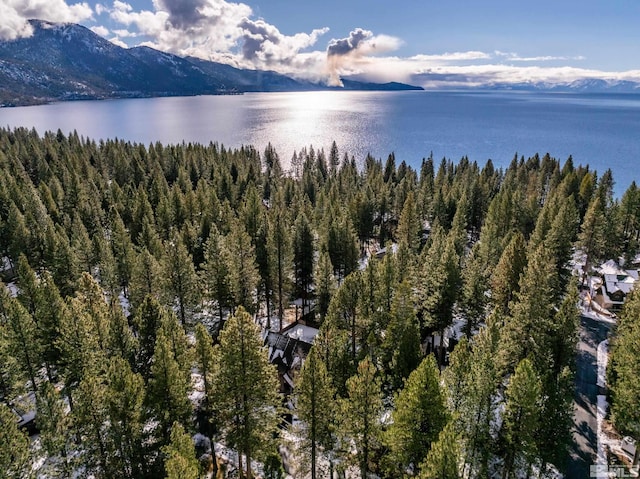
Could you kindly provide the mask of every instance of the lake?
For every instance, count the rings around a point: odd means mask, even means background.
[[[95,139],[118,138],[143,143],[218,142],[230,147],[252,144],[262,152],[269,142],[275,147],[286,169],[293,152],[312,145],[327,152],[335,139],[342,157],[345,151],[360,163],[368,153],[384,160],[390,152],[395,152],[397,164],[402,161],[419,168],[421,160],[432,153],[436,161],[444,157],[457,161],[465,155],[483,165],[490,157],[497,166],[507,166],[516,152],[527,157],[547,153],[563,161],[572,154],[575,164],[587,164],[601,173],[607,168],[611,168],[617,181],[616,194],[620,196],[633,179],[640,183],[640,95],[608,94],[593,95],[516,92],[412,92],[325,92],[257,93],[234,96],[209,96],[67,102],[38,106],[0,109],[0,125],[34,127],[39,132],[61,129],[65,133],[75,130],[81,135]]]

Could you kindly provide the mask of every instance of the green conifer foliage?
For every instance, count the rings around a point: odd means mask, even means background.
[[[200,469],[199,464],[195,455],[195,448],[190,436],[185,431],[183,427],[180,423],[175,423],[171,429],[171,439],[169,444],[162,449],[166,458],[165,463],[166,479],[199,479],[200,475]]]
[[[256,291],[260,278],[256,262],[255,249],[251,242],[251,239],[240,221],[234,220],[231,225],[231,229],[225,240],[225,244],[228,249],[228,258],[230,262],[228,267],[229,273],[230,283],[234,306],[242,306],[244,309],[252,314],[256,312]]]
[[[458,479],[462,477],[460,473],[460,438],[455,429],[455,422],[449,421],[439,435],[437,441],[432,444],[425,460],[420,467],[419,479]]]
[[[393,302],[390,321],[386,329],[384,341],[382,345],[385,370],[389,386],[391,391],[396,391],[402,388],[404,382],[421,361],[420,338],[419,324],[415,314],[412,295],[409,283],[405,281],[397,287]]]
[[[227,321],[220,335],[220,343],[216,351],[218,367],[213,382],[213,388],[216,392],[216,410],[219,416],[222,434],[228,445],[237,449],[241,455],[240,468],[248,478],[253,477],[250,460],[263,457],[270,450],[278,422],[279,399],[275,367],[268,363],[267,353],[262,346],[258,328],[244,308],[239,307],[235,315]],[[242,455],[245,459],[243,470]]]
[[[335,393],[325,365],[319,357],[316,349],[312,348],[304,364],[299,381],[296,386],[297,410],[299,418],[305,425],[302,432],[304,438],[301,449],[304,455],[302,462],[309,458],[309,466],[312,479],[318,478],[318,457],[320,449],[326,454],[331,454],[335,446],[336,408]]]
[[[225,244],[224,238],[218,231],[217,227],[214,224],[211,229],[210,235],[205,245],[204,258],[204,262],[201,275],[205,299],[211,301],[215,301],[217,305],[219,322],[222,322],[224,318],[224,310],[231,307],[233,302],[231,278],[230,273],[231,262],[230,253]]]
[[[536,451],[535,433],[540,423],[541,382],[533,367],[532,362],[525,358],[517,366],[515,372],[511,378],[505,392],[506,400],[503,427],[503,435],[505,443],[505,457],[502,478],[506,479],[516,470],[529,470],[536,457]],[[522,460],[522,464],[516,466],[518,458]]]
[[[105,396],[109,435],[109,468],[115,476],[130,479],[142,477],[148,468],[145,446],[145,410],[144,406],[145,394],[144,380],[142,376],[132,371],[129,362],[119,357],[115,357],[110,360],[106,375],[106,382],[107,388]]]
[[[14,414],[5,404],[0,402],[0,422],[1,426],[0,431],[0,475],[9,479],[23,479],[28,473],[30,466],[29,439],[25,433],[18,429],[16,418]]]
[[[395,408],[392,413],[392,423],[387,432],[386,439],[391,452],[392,460],[398,475],[402,474],[411,467],[416,468],[424,461],[431,445],[437,438],[447,421],[447,414],[444,395],[440,389],[439,380],[439,372],[433,356],[429,356],[422,361],[419,367],[410,374],[404,387],[398,394],[395,401]]]
[[[178,312],[178,316],[183,326],[191,319],[192,313],[199,304],[200,298],[200,294],[198,277],[195,270],[192,257],[189,253],[180,235],[174,234],[169,241],[165,242],[165,252],[163,270],[166,282],[165,287],[167,297],[170,306],[176,305]]]
[[[63,477],[71,477],[72,469],[72,462],[70,456],[72,446],[71,429],[71,417],[67,414],[65,404],[60,395],[53,385],[49,382],[43,382],[36,396],[36,401],[37,411],[36,420],[39,431],[42,444],[46,452],[51,456],[56,456],[60,457],[60,461],[56,465],[56,473]]]
[[[640,439],[640,408],[638,408],[638,399],[640,395],[640,385],[637,379],[640,369],[640,294],[634,292],[625,305],[621,318],[611,345],[611,354],[610,358],[608,376],[612,398],[611,410],[613,423],[621,431],[630,435],[636,439]]]
[[[375,468],[373,461],[374,453],[380,446],[382,439],[381,415],[383,407],[382,400],[381,383],[374,365],[368,357],[359,362],[357,373],[346,381],[347,396],[340,401],[343,417],[342,432],[345,436],[345,440],[352,440],[355,447],[355,453],[352,458],[359,469],[362,478],[368,478]]]
[[[189,424],[192,408],[188,396],[190,388],[190,379],[185,370],[185,364],[178,362],[172,342],[172,337],[167,335],[161,327],[157,335],[151,369],[151,377],[149,381],[148,396],[148,402],[159,425],[156,436],[160,444],[167,444],[170,439],[171,426],[176,422],[185,425]]]

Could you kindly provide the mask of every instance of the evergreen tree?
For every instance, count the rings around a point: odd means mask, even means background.
[[[58,366],[60,362],[60,352],[56,344],[59,334],[64,315],[68,314],[66,306],[56,285],[52,276],[45,270],[41,275],[39,285],[39,303],[34,318],[38,327],[38,338],[42,347],[42,357],[45,364],[49,381],[53,378],[52,366]]]
[[[126,298],[128,296],[128,289],[131,279],[135,255],[132,242],[129,233],[126,229],[121,217],[116,213],[112,221],[111,230],[111,245],[116,264],[117,274],[119,283]]]
[[[577,246],[582,249],[586,257],[585,261],[583,283],[586,278],[593,261],[602,258],[606,244],[606,227],[604,221],[605,212],[600,195],[596,195],[589,205],[581,225],[581,230],[578,237],[578,242]]]
[[[336,275],[340,278],[344,278],[357,269],[359,254],[359,249],[357,245],[357,240],[353,226],[347,213],[341,209],[336,211],[335,205],[331,214],[327,215],[325,220],[326,224],[326,232],[325,247],[328,253]]]
[[[0,474],[8,479],[19,479],[23,478],[27,475],[30,468],[30,462],[29,439],[23,431],[19,430],[14,414],[4,403],[0,402],[0,423],[2,426],[0,429]]]
[[[462,477],[459,470],[460,458],[460,452],[459,436],[456,431],[454,421],[449,421],[439,435],[437,441],[432,444],[425,460],[420,467],[419,479],[458,479]]]
[[[574,371],[576,350],[578,341],[579,317],[577,308],[578,298],[577,288],[571,286],[554,318],[551,340],[551,353],[547,359],[547,366],[538,373],[541,379],[542,391],[541,417],[546,418],[540,423],[536,433],[536,438],[538,453],[542,461],[541,470],[545,472],[548,463],[552,463],[561,470],[567,459],[568,447],[572,442],[573,414],[573,406],[575,387],[574,383],[575,375]]]
[[[138,350],[138,343],[128,323],[120,303],[112,299],[109,305],[108,316],[109,328],[109,339],[108,348],[110,356],[120,357],[128,361],[131,366],[135,368],[136,362],[136,354]]]
[[[462,274],[462,290],[460,294],[460,310],[465,320],[464,333],[469,338],[485,317],[487,300],[486,294],[487,284],[487,272],[485,271],[479,256],[479,249],[477,242],[472,249],[470,254],[467,258]]]
[[[0,320],[0,397],[11,399],[19,395],[22,391],[21,373],[16,358],[12,356],[11,348],[11,344],[8,338],[8,327]],[[4,289],[4,285],[0,283],[0,289]],[[5,289],[3,294],[8,294]],[[0,305],[4,302],[0,300]],[[1,311],[0,315],[5,315]]]
[[[444,397],[439,385],[439,373],[433,356],[429,356],[422,361],[418,368],[411,373],[404,387],[397,396],[395,402],[395,408],[392,414],[392,423],[387,432],[387,440],[396,474],[403,474],[412,467],[417,468],[424,460],[432,442],[436,441],[438,435],[447,422],[447,416]]]
[[[109,470],[118,477],[130,479],[141,477],[146,473],[148,459],[145,453],[145,413],[144,404],[145,394],[144,381],[142,376],[132,371],[129,363],[120,357],[113,357],[110,362],[106,375],[106,387],[105,402],[109,431]]]
[[[166,289],[169,300],[169,304],[177,307],[180,320],[183,326],[191,316],[193,309],[199,304],[200,294],[198,283],[198,278],[194,266],[192,258],[180,236],[175,233],[169,241],[165,243],[165,253],[163,270],[166,280]]]
[[[185,365],[178,362],[170,339],[161,328],[158,332],[154,352],[148,391],[148,402],[158,423],[157,437],[160,444],[167,444],[170,439],[171,428],[175,421],[184,425],[189,423],[191,412],[191,404],[188,397],[190,386],[190,379],[185,372]]]
[[[345,397],[347,393],[346,386],[346,382],[356,371],[357,365],[352,361],[351,344],[347,331],[340,329],[334,321],[328,316],[327,320],[322,325],[319,332],[314,341],[314,345],[327,369],[333,387],[336,391],[339,397]]]
[[[74,399],[73,420],[76,433],[84,447],[80,460],[89,472],[100,475],[110,475],[109,464],[109,433],[105,425],[108,418],[106,401],[107,391],[103,377],[96,369],[87,371],[74,393]]]
[[[236,220],[231,223],[231,230],[225,240],[226,247],[228,247],[230,263],[229,267],[231,292],[233,296],[234,306],[241,306],[251,314],[255,313],[256,309],[256,292],[259,281],[259,274],[256,263],[255,249],[251,243],[251,239],[240,222]]]
[[[216,358],[218,365],[212,388],[217,392],[215,408],[220,419],[221,430],[228,446],[238,449],[240,456],[240,469],[247,478],[252,478],[251,459],[263,457],[265,452],[269,452],[278,422],[279,399],[277,393],[276,370],[269,364],[266,352],[262,347],[258,328],[253,322],[250,315],[241,307],[226,323],[220,335],[220,343],[217,349]],[[242,455],[246,459],[243,467]]]
[[[404,382],[415,368],[420,364],[421,358],[419,324],[414,312],[411,290],[409,284],[405,281],[398,286],[393,301],[390,321],[387,328],[382,348],[386,375],[391,391],[396,391],[402,388]]]
[[[295,220],[294,229],[293,255],[296,296],[302,298],[303,302],[303,314],[308,301],[309,292],[314,278],[314,238],[311,226],[304,212],[301,212]]]
[[[71,477],[72,473],[72,465],[70,455],[71,451],[70,447],[71,443],[71,417],[67,414],[64,402],[55,388],[50,382],[47,381],[42,383],[41,387],[36,396],[36,406],[37,410],[36,421],[40,434],[41,441],[45,450],[50,457],[55,456],[60,457],[60,463],[56,463],[56,473],[63,477]]]
[[[103,354],[108,354],[110,342],[110,334],[109,309],[103,292],[98,283],[87,273],[83,273],[79,282],[79,287],[75,299],[77,305],[82,308],[90,323],[97,340],[98,347]]]
[[[129,298],[134,309],[138,308],[142,303],[146,296],[150,295],[157,299],[161,298],[162,285],[161,274],[161,267],[157,260],[145,247],[140,253],[135,256],[129,286]]]
[[[506,401],[504,414],[503,433],[505,444],[505,455],[502,479],[509,478],[516,465],[516,461],[521,455],[525,463],[518,467],[518,470],[529,470],[536,457],[535,432],[540,423],[539,410],[541,398],[541,387],[540,380],[531,363],[528,359],[524,359],[517,366],[515,372],[511,378],[505,392]]]
[[[290,221],[286,211],[282,195],[277,194],[269,213],[269,234],[267,237],[267,249],[269,256],[269,262],[275,282],[274,289],[275,301],[277,305],[277,314],[281,324],[283,318],[285,306],[287,305],[290,288],[292,270],[291,266],[293,262],[290,228]]]
[[[316,479],[318,467],[317,457],[321,448],[326,454],[332,453],[335,445],[335,392],[332,386],[328,373],[324,364],[318,356],[316,349],[312,348],[304,363],[299,381],[296,386],[297,412],[300,419],[306,426],[302,430],[304,440],[301,447],[305,454],[310,460],[311,479]]]
[[[334,295],[330,304],[326,321],[348,332],[351,360],[354,366],[357,362],[358,345],[363,345],[366,338],[364,333],[367,329],[367,319],[361,315],[361,303],[359,300],[363,287],[361,273],[355,272],[348,276]]]
[[[211,336],[203,324],[197,323],[195,333],[196,342],[195,349],[195,362],[202,377],[203,389],[203,396],[202,401],[199,407],[202,419],[200,426],[200,430],[214,443],[213,438],[216,427],[214,406],[215,402],[215,394],[213,388],[213,383],[216,371],[217,364]],[[213,462],[214,470],[214,476],[217,471],[217,464],[214,450],[214,458]]]
[[[19,301],[9,296],[1,283],[0,286],[4,290],[0,296],[0,311],[3,317],[1,319],[6,325],[6,337],[8,342],[10,355],[15,359],[18,366],[25,377],[29,380],[33,392],[37,391],[40,377],[39,370],[41,366],[39,359],[41,358],[40,345],[34,342],[37,332],[37,326],[33,318]]]
[[[60,322],[60,334],[56,342],[56,346],[60,352],[60,362],[62,366],[65,391],[72,410],[74,397],[72,391],[76,389],[87,372],[94,374],[105,359],[103,354],[104,350],[100,346],[99,339],[91,319],[88,315],[86,309],[79,298],[70,299]]]
[[[640,343],[640,296],[639,292],[634,292],[627,299],[612,341],[609,365],[608,378],[611,394],[611,415],[613,423],[619,431],[630,435],[637,440],[640,439],[640,410],[637,405],[638,397],[640,397],[640,385],[636,379],[640,366],[640,355],[638,351]],[[638,457],[635,457],[633,463],[638,463]]]
[[[223,237],[218,231],[217,227],[213,225],[208,239],[205,245],[204,262],[201,275],[206,299],[217,303],[219,319],[221,323],[224,319],[223,309],[232,307],[232,296],[230,271],[231,261],[229,257],[229,252],[226,248]]]
[[[520,233],[516,233],[512,237],[500,258],[496,267],[491,277],[491,299],[500,314],[505,315],[509,315],[511,311],[510,308],[515,297],[519,290],[520,277],[524,271],[526,266],[526,247],[524,238]]]
[[[447,385],[449,406],[453,413],[454,420],[463,439],[462,464],[471,477],[484,477],[488,475],[490,455],[493,449],[495,432],[493,428],[496,407],[495,396],[503,376],[502,367],[496,359],[499,349],[499,340],[498,319],[490,316],[485,327],[475,336],[471,351],[465,350],[465,342],[461,342],[453,352],[450,365],[445,371],[445,384]]]
[[[626,263],[630,263],[640,251],[640,190],[635,181],[633,181],[622,197],[618,211],[618,216],[615,220],[618,226],[618,235],[622,243],[622,250],[624,253]]]
[[[316,286],[317,311],[319,316],[320,322],[324,321],[328,311],[331,300],[335,290],[335,279],[333,275],[333,268],[329,256],[326,252],[322,251],[319,256],[316,278],[317,285]]]
[[[521,277],[515,303],[511,306],[512,316],[505,321],[502,337],[503,344],[501,348],[505,362],[510,368],[514,368],[522,360],[528,357],[533,363],[537,371],[542,371],[546,366],[546,359],[550,353],[550,344],[553,328],[554,304],[553,299],[556,295],[557,273],[551,253],[544,245],[540,245],[536,250],[530,252],[527,268]]]
[[[441,230],[433,233],[433,240],[423,259],[421,270],[415,279],[414,287],[416,292],[418,313],[422,318],[422,325],[421,337],[424,338],[427,330],[440,332],[440,337],[443,338],[445,328],[450,325],[453,319],[454,305],[458,296],[460,281],[460,261],[455,249],[455,243],[453,237],[445,237]],[[439,364],[442,364],[444,357],[444,349],[442,343],[439,358]]]
[[[410,191],[404,203],[404,204],[398,225],[396,237],[399,244],[404,244],[413,254],[417,253],[420,247],[421,233],[421,226],[417,209],[412,191]]]
[[[162,324],[164,316],[167,314],[158,301],[153,296],[147,296],[136,311],[132,322],[138,345],[136,356],[136,371],[140,373],[146,381],[150,377],[151,371],[152,359],[154,352],[158,330]]]
[[[343,420],[342,430],[346,437],[353,441],[355,448],[355,455],[354,459],[360,471],[360,477],[369,478],[374,469],[373,459],[375,450],[380,447],[382,436],[382,429],[380,421],[383,407],[380,381],[376,369],[371,360],[367,357],[359,363],[357,374],[346,381],[347,397],[342,400]]]
[[[166,479],[199,479],[200,475],[200,468],[195,453],[195,448],[190,436],[185,431],[183,427],[180,423],[176,422],[171,429],[171,439],[169,444],[162,449],[166,458],[165,463]]]

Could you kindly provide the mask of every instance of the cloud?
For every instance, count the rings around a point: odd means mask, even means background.
[[[55,22],[71,22],[78,23],[92,18],[93,12],[92,8],[85,2],[80,3],[68,4],[63,0],[31,0],[27,1],[21,0],[3,0],[0,4],[0,40],[11,40],[22,37],[27,37],[33,35],[33,30],[27,20],[32,19],[40,19]]]
[[[492,63],[483,65],[449,66],[438,66],[413,75],[412,79],[427,88],[444,88],[528,84],[544,83],[549,84],[567,84],[586,79],[596,79],[610,82],[625,81],[640,82],[640,70],[635,70],[623,72],[611,72],[567,66],[557,67],[504,65]]]
[[[491,55],[487,53],[479,51],[467,51],[465,52],[456,52],[431,55],[420,54],[409,58],[410,61],[425,62],[452,62],[467,61],[491,59]]]
[[[114,38],[109,39],[110,42],[122,48],[126,48],[125,49],[129,48],[127,44],[124,42],[118,37],[114,37]]]
[[[522,57],[516,53],[510,52],[503,52],[498,50],[494,52],[497,57],[501,57],[507,60],[517,62],[538,62],[561,61],[578,61],[585,60],[585,56],[576,56],[572,57],[564,56],[542,56]]]
[[[314,45],[320,36],[327,32],[328,28],[315,29],[310,33],[300,33],[290,36],[284,35],[274,26],[261,19],[256,21],[245,18],[239,25],[243,29],[242,40],[242,59],[252,62],[255,66],[256,62],[265,66],[283,65],[290,66],[296,63],[297,57],[301,51]]]
[[[253,12],[249,6],[239,3],[232,3],[221,0],[153,0],[154,11],[146,10],[134,11],[130,5],[120,0],[116,0],[110,13],[111,19],[129,28],[134,28],[143,36],[148,38],[145,44],[163,51],[209,59],[216,52],[228,52],[235,48],[243,33],[240,23]]]
[[[367,57],[395,50],[401,46],[402,42],[399,38],[383,35],[374,35],[372,31],[357,28],[349,33],[349,37],[340,39],[332,39],[329,43],[326,53],[327,57],[327,65],[329,77],[328,84],[334,86],[343,86],[340,77],[341,75],[353,70],[363,60],[367,61]]]
[[[123,29],[115,29],[117,30],[113,30],[113,33],[117,35],[118,37],[123,38],[134,38],[138,36],[138,33],[127,31],[129,30]]]
[[[95,8],[95,13],[100,16],[101,15],[104,13],[108,13],[109,9],[107,7],[100,3],[97,3],[94,8]]]
[[[93,26],[89,29],[98,35],[105,37],[110,33],[108,29],[106,27],[102,26]]]

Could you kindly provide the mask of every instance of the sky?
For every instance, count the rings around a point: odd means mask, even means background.
[[[445,1],[423,0],[249,0],[242,2],[223,0],[0,0],[0,39],[6,40],[31,35],[28,18],[60,22],[80,23],[121,47],[144,45],[183,56],[189,55],[246,68],[267,69],[297,77],[339,85],[341,77],[348,76],[374,81],[400,81],[433,88],[531,82],[566,83],[582,79],[627,80],[640,82],[640,1],[634,0],[539,0],[532,3],[513,0],[449,0]]]

